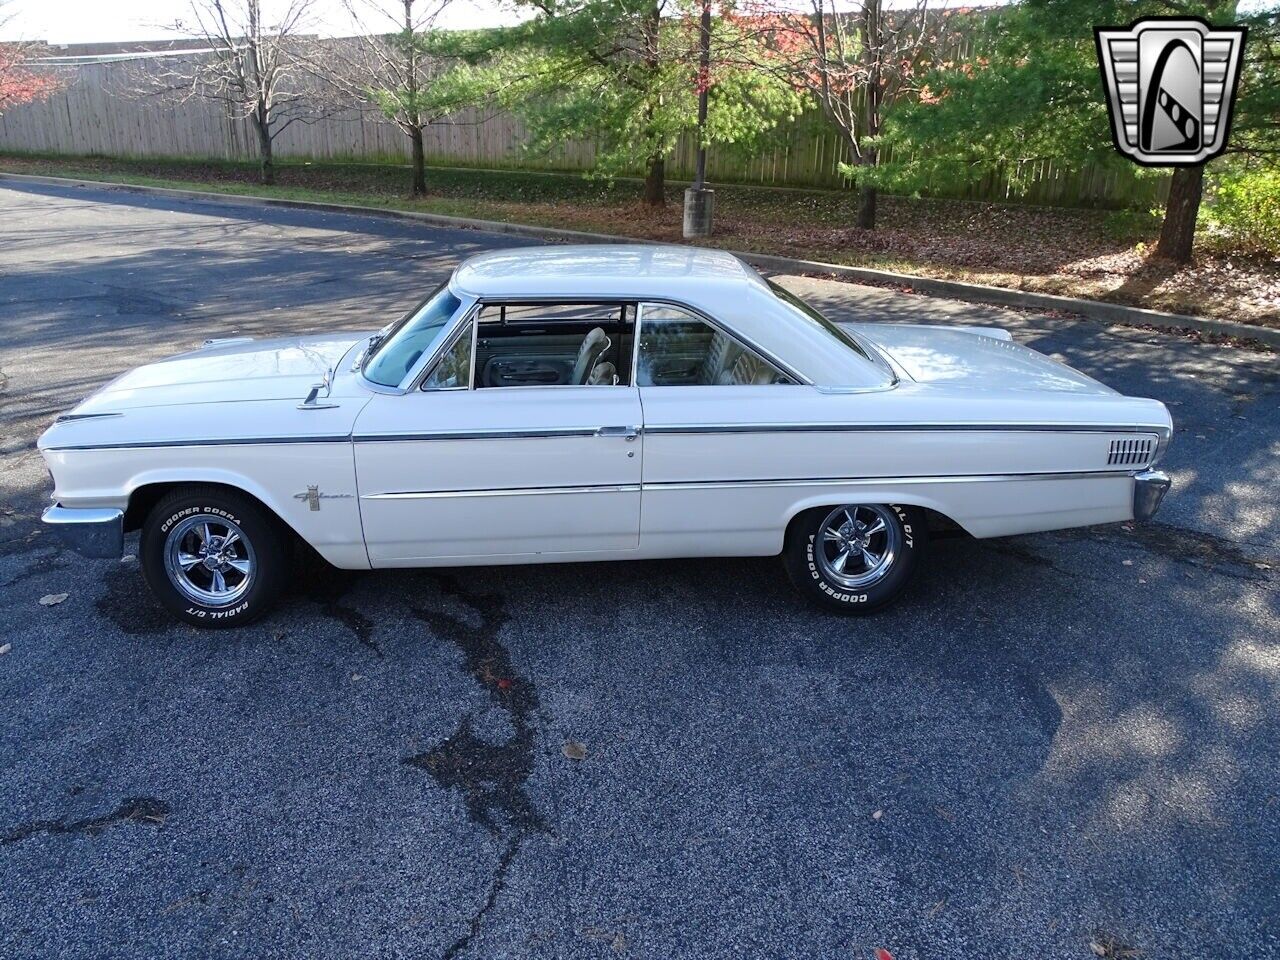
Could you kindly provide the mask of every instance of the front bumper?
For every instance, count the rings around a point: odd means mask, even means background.
[[[1171,481],[1167,474],[1156,470],[1147,470],[1134,475],[1133,512],[1135,520],[1146,521],[1154,516],[1171,485]]]
[[[123,550],[123,529],[124,515],[121,510],[112,508],[65,508],[55,502],[43,512],[42,521],[50,525],[70,547],[85,557],[94,558],[120,558]]]

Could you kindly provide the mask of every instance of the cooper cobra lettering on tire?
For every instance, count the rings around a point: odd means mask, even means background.
[[[829,610],[846,613],[867,613],[892,603],[907,586],[916,569],[925,540],[924,515],[918,508],[900,505],[846,504],[810,510],[796,518],[790,526],[783,556],[790,578],[800,591]]]
[[[278,520],[242,493],[225,488],[195,485],[173,491],[154,506],[143,526],[140,556],[144,577],[162,604],[181,620],[206,626],[231,626],[249,622],[267,611],[282,587],[287,550]]]

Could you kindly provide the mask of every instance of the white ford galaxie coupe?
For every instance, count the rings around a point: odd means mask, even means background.
[[[290,542],[302,539],[337,567],[350,569],[682,557],[778,555],[801,592],[831,609],[861,613],[883,606],[902,592],[916,568],[931,529],[960,529],[981,538],[1151,517],[1170,483],[1154,467],[1172,435],[1170,415],[1159,401],[1127,397],[990,329],[868,324],[838,325],[727,253],[680,247],[620,245],[509,250],[473,257],[407,315],[379,332],[264,341],[236,338],[132,370],[59,417],[38,442],[57,486],[44,517],[89,556],[120,556],[125,531],[141,528],[140,562],[152,590],[178,618],[203,626],[241,624],[267,611],[285,580]]]

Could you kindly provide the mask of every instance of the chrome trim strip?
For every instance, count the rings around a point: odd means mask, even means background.
[[[438,490],[428,491],[395,491],[362,495],[361,500],[439,499],[500,496],[541,495],[610,492],[626,492],[763,487],[878,485],[886,483],[942,483],[1078,479],[1104,479],[1133,478],[1134,472],[1112,470],[966,475],[904,476],[883,476],[856,478],[802,478],[652,482],[640,484]]]
[[[820,478],[786,479],[683,481],[671,481],[644,483],[643,491],[741,488],[746,487],[789,487],[812,486],[881,485],[887,483],[954,483],[1077,479],[1114,479],[1134,476],[1131,471],[1078,471],[966,475],[880,476],[857,478]]]
[[[464,490],[420,491],[400,491],[361,495],[362,500],[440,499],[449,498],[536,495],[548,495],[641,492],[641,484],[624,484],[622,485],[584,485],[580,486],[504,488]]]
[[[94,419],[124,417],[124,412],[101,412],[99,413],[65,413],[60,415],[55,418],[54,423],[60,423]]]
[[[49,446],[42,449],[50,452],[59,451],[112,450],[123,449],[141,449],[175,447],[216,446],[242,446],[349,442],[352,438],[348,435],[331,435],[325,436],[237,438],[136,441],[96,444],[81,444]]]
[[[1043,424],[978,423],[972,424],[950,423],[922,424],[777,423],[773,424],[726,424],[646,425],[639,432],[646,434],[692,435],[770,433],[919,432],[952,431],[987,432],[1040,432],[1098,434],[1121,433],[1148,433],[1163,437],[1168,433],[1165,428],[1127,425],[1090,426]],[[452,440],[487,440],[595,437],[601,427],[573,427],[519,430],[435,431],[431,432],[287,437],[234,438],[133,441],[115,443],[62,445],[45,447],[50,451],[120,449],[201,446],[259,445],[353,442],[364,443]]]
[[[1158,436],[1165,432],[1167,428],[1129,425],[1100,425],[989,423],[811,423],[689,424],[645,425],[645,432],[651,434],[672,434],[697,435],[768,433],[909,432],[938,432],[955,431],[978,432],[1044,432],[1098,434],[1121,433],[1149,433]]]
[[[358,443],[403,442],[453,440],[486,440],[596,437],[601,427],[586,427],[582,428],[549,428],[522,430],[497,429],[493,430],[459,431],[440,431],[416,433],[359,434],[351,438]]]

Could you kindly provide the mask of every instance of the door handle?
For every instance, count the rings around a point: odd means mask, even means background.
[[[636,439],[641,428],[637,426],[602,426],[596,430],[596,435],[602,437],[620,437],[630,442]]]

